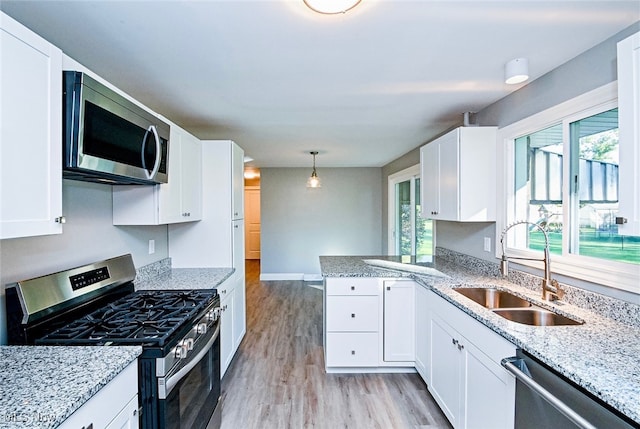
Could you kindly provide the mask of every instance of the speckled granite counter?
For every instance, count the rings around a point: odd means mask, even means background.
[[[585,389],[640,424],[640,327],[637,323],[640,307],[632,305],[616,305],[615,300],[604,298],[585,297],[575,288],[568,287],[566,303],[553,303],[543,302],[540,297],[539,278],[535,282],[536,286],[526,285],[522,286],[497,277],[497,267],[487,266],[481,263],[471,268],[467,260],[463,266],[438,257],[435,262],[417,264],[418,273],[412,265],[396,265],[394,270],[379,268],[377,261],[400,262],[399,257],[375,256],[321,256],[320,261],[322,273],[324,277],[412,277],[419,284],[430,289],[519,347],[527,351]],[[585,322],[579,326],[563,326],[535,327],[511,322],[452,290],[455,286],[491,286],[508,290],[541,306]],[[436,269],[447,276],[423,274],[418,271],[424,267],[430,270]],[[374,260],[375,265],[366,264],[363,260]],[[615,320],[611,317],[617,312],[623,312]],[[606,303],[606,308],[597,307]]]
[[[176,268],[161,272],[154,277],[150,277],[144,278],[140,281],[136,280],[135,285],[136,290],[156,290],[179,289],[206,289],[215,288],[218,286],[233,274],[234,268]]]
[[[74,346],[70,347],[50,346],[0,346],[0,428],[14,429],[23,428],[44,429],[57,427],[140,355],[142,347],[90,347]]]

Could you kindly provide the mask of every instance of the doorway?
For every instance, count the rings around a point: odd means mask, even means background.
[[[250,260],[260,260],[260,232],[261,228],[260,209],[260,179],[259,170],[253,169],[245,168],[245,185],[244,189],[245,209],[245,259]]]

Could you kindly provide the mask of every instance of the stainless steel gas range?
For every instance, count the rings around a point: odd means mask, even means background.
[[[6,292],[9,344],[62,345],[94,345],[98,346],[139,345],[144,348],[139,361],[140,424],[143,429],[173,429],[219,427],[221,414],[220,397],[220,299],[215,289],[146,291],[134,291],[135,268],[130,254],[9,285]]]

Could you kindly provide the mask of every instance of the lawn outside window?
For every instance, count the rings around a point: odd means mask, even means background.
[[[544,228],[549,236],[552,272],[640,294],[640,237],[619,235],[615,219],[618,214],[618,198],[640,198],[640,196],[618,195],[618,169],[632,168],[618,157],[619,138],[618,125],[617,86],[613,83],[506,127],[498,130],[498,144],[503,146],[497,162],[505,167],[499,183],[498,194],[507,196],[499,202],[499,219],[497,225],[497,240],[506,225],[519,220],[533,222]],[[541,258],[544,245],[543,235],[537,228],[524,224],[513,228],[505,239],[505,246],[510,256]],[[541,269],[541,264],[536,262],[522,264]],[[502,256],[499,248],[496,257]]]

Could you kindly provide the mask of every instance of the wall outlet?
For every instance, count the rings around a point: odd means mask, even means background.
[[[149,241],[148,248],[148,252],[150,255],[155,253],[155,240],[151,239]]]
[[[491,252],[491,238],[489,237],[484,237],[484,251],[489,252]]]

